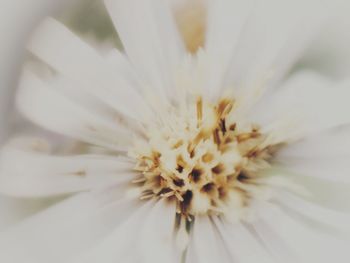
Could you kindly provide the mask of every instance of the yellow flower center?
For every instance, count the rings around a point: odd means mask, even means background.
[[[129,155],[136,159],[135,170],[141,174],[134,182],[141,190],[142,194],[141,199],[158,198],[165,198],[176,202],[178,213],[189,217],[204,214],[223,214],[228,215],[234,213],[238,217],[243,216],[246,208],[256,193],[256,188],[261,184],[260,171],[268,167],[270,158],[275,146],[267,143],[267,135],[260,132],[259,126],[238,124],[235,118],[235,103],[233,99],[227,98],[219,100],[216,104],[203,101],[203,97],[199,97],[184,113],[174,107],[170,107],[167,113],[168,118],[164,121],[158,121],[147,127],[146,138],[137,140]]]

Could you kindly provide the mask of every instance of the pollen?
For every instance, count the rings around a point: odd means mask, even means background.
[[[235,116],[235,100],[231,98],[223,98],[214,103],[204,101],[202,97],[197,97],[185,111],[181,111],[174,107],[168,108],[166,121],[158,120],[147,126],[145,137],[136,140],[129,154],[136,162],[134,170],[140,175],[134,181],[135,185],[141,189],[141,199],[164,198],[176,203],[178,213],[188,218],[193,216],[207,214],[224,214],[228,216],[240,217],[253,200],[262,181],[260,171],[269,167],[274,147],[266,143],[268,135],[261,132],[259,126],[255,124],[250,125],[239,123]]]

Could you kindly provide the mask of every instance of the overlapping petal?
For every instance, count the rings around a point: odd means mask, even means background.
[[[2,149],[0,157],[0,192],[11,196],[20,197],[35,197],[52,196],[84,191],[101,188],[109,185],[124,184],[132,180],[133,176],[132,170],[133,164],[124,159],[109,156],[97,155],[66,155],[68,156],[51,155],[47,153],[37,152],[30,148],[22,149],[16,146],[8,145]],[[34,148],[36,140],[32,140]]]

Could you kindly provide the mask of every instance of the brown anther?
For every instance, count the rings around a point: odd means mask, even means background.
[[[229,127],[230,132],[231,131],[235,131],[237,126],[237,125],[235,122],[233,125],[232,123]]]
[[[249,151],[246,155],[248,158],[254,158],[258,157],[258,156],[260,153],[261,152],[257,149],[253,149]]]
[[[215,188],[215,184],[213,183],[208,183],[202,187],[201,190],[203,192],[208,193],[212,192]]]
[[[202,170],[195,168],[194,168],[190,174],[190,176],[189,174],[191,180],[196,183],[199,182],[202,174]]]
[[[232,111],[234,103],[233,100],[229,99],[224,99],[220,101],[217,108],[217,112],[219,119],[225,118],[228,114]]]
[[[223,187],[219,187],[218,190],[219,197],[221,200],[225,200],[227,197],[227,189],[226,189]]]
[[[187,165],[182,156],[183,155],[178,155],[177,158],[177,166],[178,164],[177,168],[182,167],[182,169],[187,166]]]
[[[226,131],[227,133],[226,124],[226,120],[225,119],[221,119],[220,122],[220,128],[223,134],[225,135]]]
[[[182,173],[184,169],[184,167],[180,165],[178,165],[176,169],[179,173]]]
[[[176,149],[183,145],[184,141],[183,143],[183,140],[179,140],[178,142],[174,144],[172,148],[175,149]]]
[[[252,139],[254,139],[260,136],[260,133],[254,132],[250,132],[252,133],[244,133],[240,134],[236,137],[238,142],[242,142]]]
[[[78,172],[73,173],[73,175],[81,177],[85,177],[87,175],[86,172],[87,171],[82,170],[80,171],[76,171]]]
[[[173,179],[173,182],[175,186],[179,187],[183,187],[185,184],[184,180],[179,178],[175,178],[177,179]]]
[[[230,136],[227,136],[224,141],[225,144],[229,144],[234,141],[234,137]]]
[[[202,160],[204,163],[208,163],[212,161],[214,159],[214,155],[210,153],[207,153],[202,156]]]
[[[193,158],[195,155],[195,149],[193,149],[193,150],[189,152],[190,156],[190,158]]]
[[[223,164],[219,164],[217,165],[211,169],[214,174],[218,174],[222,173],[225,169],[224,165]]]
[[[197,100],[196,106],[197,108],[197,127],[200,127],[202,122],[203,114],[203,102],[202,97],[199,97]]]
[[[161,176],[163,175],[157,175],[159,176],[155,176],[153,180],[154,180],[154,185],[162,188],[167,186],[167,181]]]
[[[220,136],[219,131],[218,129],[215,129],[213,133],[213,137],[215,144],[219,145],[221,144],[221,140]]]
[[[244,171],[242,171],[238,174],[237,179],[238,181],[243,182],[244,182],[250,179],[249,174]]]
[[[192,200],[193,196],[193,192],[189,190],[187,190],[182,196],[183,200],[180,205],[181,206],[181,210],[183,213],[187,213],[186,212]]]
[[[152,161],[153,161],[155,166],[159,166],[161,154],[158,152],[153,152],[152,155]]]

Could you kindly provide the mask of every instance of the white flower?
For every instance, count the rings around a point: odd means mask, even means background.
[[[0,143],[2,144],[9,135],[12,122],[9,121],[10,117],[10,107],[12,110],[12,106],[13,87],[17,84],[16,79],[21,62],[21,58],[25,52],[25,48],[23,42],[27,39],[35,24],[40,20],[44,13],[52,12],[59,5],[66,1],[31,0],[24,2],[20,0],[5,0],[1,2],[0,18],[1,22],[0,27],[1,36],[2,40],[0,44],[0,135]],[[41,200],[32,200],[16,199],[0,195],[0,206],[1,210],[0,223],[0,231],[4,228],[22,219],[29,214],[33,213],[43,206]]]
[[[348,164],[349,146],[347,125],[350,121],[348,97],[350,92],[347,82],[336,83],[311,71],[304,71],[285,77],[320,26],[324,16],[318,1],[287,1],[275,0],[253,1],[214,0],[195,12],[177,8],[175,20],[168,2],[163,0],[105,0],[106,5],[123,43],[126,55],[115,49],[102,55],[81,40],[56,20],[48,19],[38,28],[28,46],[30,51],[54,70],[54,77],[44,79],[27,69],[23,74],[17,97],[17,107],[28,119],[50,131],[65,135],[85,144],[69,153],[61,154],[44,139],[25,137],[13,139],[2,150],[0,172],[0,193],[16,197],[68,196],[63,201],[0,234],[0,261],[10,263],[179,262],[209,262],[276,263],[280,262],[305,263],[337,261],[347,263],[350,230],[348,214],[330,201],[342,186],[345,193],[349,188]],[[330,192],[330,197],[317,191],[322,187]]]

